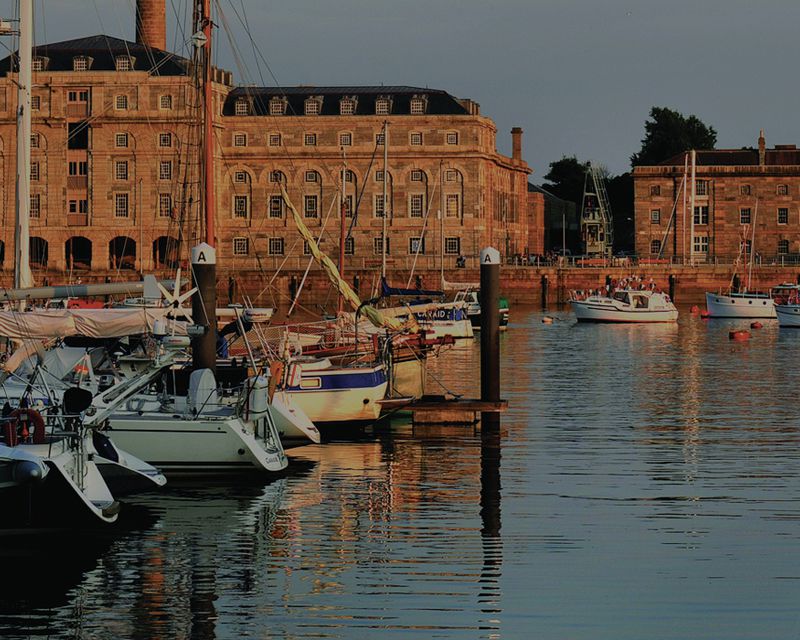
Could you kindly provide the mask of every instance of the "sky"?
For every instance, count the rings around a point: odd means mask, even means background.
[[[605,165],[613,175],[628,170],[630,155],[639,149],[650,107],[664,106],[695,115],[718,131],[718,148],[756,146],[759,129],[764,128],[768,145],[799,143],[800,82],[794,70],[800,55],[800,2],[790,0],[358,0],[217,0],[222,11],[214,21],[220,25],[217,64],[233,71],[236,82],[269,85],[408,85],[443,89],[456,96],[475,100],[498,127],[498,151],[510,155],[512,126],[524,128],[523,156],[533,169],[532,181],[540,183],[551,162],[569,155]],[[37,42],[51,42],[100,33],[134,39],[134,0],[35,0]],[[185,53],[187,0],[167,0],[168,48]],[[0,0],[0,15],[7,17],[15,13],[13,0]],[[246,16],[249,35],[239,17]]]

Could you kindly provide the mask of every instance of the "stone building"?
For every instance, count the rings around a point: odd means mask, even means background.
[[[762,130],[756,149],[729,149],[697,151],[695,163],[695,205],[691,211],[691,154],[680,154],[657,165],[636,167],[633,172],[635,200],[636,250],[640,258],[658,258],[696,263],[719,262],[748,261],[752,249],[754,258],[766,263],[781,263],[797,259],[800,254],[800,152],[795,145],[778,145],[768,150]],[[685,175],[687,188],[683,188]]]
[[[230,73],[214,69],[216,244],[220,262],[238,271],[305,268],[308,253],[280,197],[280,182],[327,253],[337,254],[342,211],[349,234],[345,249],[354,268],[368,269],[381,263],[383,214],[387,216],[389,269],[407,269],[416,258],[418,267],[433,268],[444,255],[445,266],[453,266],[458,256],[476,257],[482,247],[492,243],[507,258],[528,253],[530,208],[526,178],[531,171],[522,158],[522,129],[514,128],[512,158],[496,151],[496,127],[472,100],[457,99],[442,90],[410,87],[235,87]],[[199,239],[201,105],[193,62],[165,50],[164,0],[138,0],[136,43],[101,35],[38,46],[33,53],[31,252],[34,271],[159,270],[186,261],[189,247]],[[16,93],[14,60],[10,57],[0,62],[0,200],[3,248],[13,245]]]

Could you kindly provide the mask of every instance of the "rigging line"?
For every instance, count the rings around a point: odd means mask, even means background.
[[[424,219],[422,229],[412,263],[411,271],[407,283],[406,288],[410,288],[418,257],[424,241],[430,212],[437,188],[441,179],[442,168],[440,164],[438,177],[427,203],[427,208]],[[441,215],[445,215],[443,211]]]

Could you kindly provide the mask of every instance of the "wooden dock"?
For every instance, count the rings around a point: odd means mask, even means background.
[[[480,421],[480,413],[487,412],[503,413],[508,407],[508,400],[491,401],[469,398],[448,398],[444,396],[427,395],[417,400],[407,400],[403,402],[400,398],[394,407],[389,403],[383,401],[384,408],[393,408],[399,410],[411,412],[413,424],[474,424]]]

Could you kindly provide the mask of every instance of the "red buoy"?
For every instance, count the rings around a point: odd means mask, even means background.
[[[729,331],[729,340],[745,341],[750,339],[751,335],[749,331],[743,330]]]
[[[710,315],[709,311],[705,310],[702,310],[700,313],[700,317],[706,319],[710,317]]]
[[[699,307],[697,305],[693,305],[690,309],[690,313],[693,315],[696,315],[701,312],[700,311]]]
[[[763,324],[762,323],[758,321],[755,321],[751,323],[750,326],[752,329],[759,329],[763,328]]]

